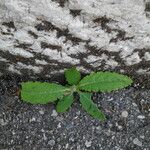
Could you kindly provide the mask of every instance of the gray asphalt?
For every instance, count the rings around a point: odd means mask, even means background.
[[[93,93],[93,100],[105,113],[107,117],[107,121],[103,122],[96,120],[89,116],[82,108],[79,102],[77,97],[72,107],[68,112],[59,114],[55,110],[55,104],[39,105],[32,105],[21,101],[19,97],[15,94],[18,88],[18,83],[12,80],[13,81],[0,80],[0,150],[149,150],[150,148],[150,90],[148,89],[137,88],[136,86],[129,87],[125,89],[110,93]]]

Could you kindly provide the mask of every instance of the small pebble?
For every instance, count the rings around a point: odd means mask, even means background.
[[[137,104],[136,103],[132,103],[133,106],[137,107]]]
[[[0,125],[4,126],[8,124],[6,123],[8,122],[4,121],[4,119],[0,119]]]
[[[37,120],[35,119],[34,117],[30,119],[30,122],[33,122]]]
[[[49,142],[48,140],[48,145],[54,146],[55,145],[55,141],[54,140],[50,140]]]
[[[60,122],[57,126],[57,128],[61,128],[61,124]]]
[[[43,134],[43,138],[46,142],[47,138],[45,134],[44,132]]]
[[[80,111],[77,111],[76,114],[77,115],[79,116],[81,114]]]
[[[145,116],[141,115],[140,115],[136,117],[140,119],[145,119]]]
[[[121,130],[122,128],[122,126],[118,126],[118,129]]]
[[[51,116],[56,117],[57,117],[58,113],[57,114],[56,110],[53,110]]]
[[[45,113],[43,112],[45,111],[41,110],[38,112],[42,115]]]
[[[97,130],[101,130],[103,129],[99,126],[97,126],[96,128]]]
[[[142,143],[143,142],[139,141],[139,139],[135,138],[133,141],[134,144],[138,146],[142,147]]]
[[[121,115],[123,118],[127,118],[128,116],[128,112],[126,111],[122,111]]]
[[[85,145],[87,148],[90,147],[91,147],[91,143],[93,143],[91,141],[87,141],[86,140]]]
[[[143,139],[146,137],[143,135],[141,135],[140,138]]]
[[[68,142],[65,147],[67,150],[69,146]]]

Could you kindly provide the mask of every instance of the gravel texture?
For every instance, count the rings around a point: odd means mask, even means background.
[[[55,104],[39,105],[31,105],[27,103],[22,102],[17,95],[18,83],[14,81],[7,81],[1,79],[0,82],[0,150],[149,150],[150,148],[150,90],[146,89],[138,88],[134,86],[115,92],[104,94],[106,93],[93,93],[93,100],[105,113],[108,119],[104,122],[98,121],[89,116],[81,107],[77,98],[71,109],[68,112],[60,114],[55,111]]]

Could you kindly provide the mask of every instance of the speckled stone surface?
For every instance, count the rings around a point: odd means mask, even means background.
[[[57,113],[55,109],[55,104],[39,105],[32,105],[22,102],[16,94],[18,87],[18,83],[13,80],[8,81],[4,80],[0,80],[0,150],[150,150],[150,141],[149,143],[150,136],[150,89],[145,89],[137,87],[137,85],[133,85],[133,86],[125,89],[110,93],[93,93],[93,100],[105,113],[108,119],[104,122],[98,121],[89,116],[81,107],[77,98],[71,109],[67,112],[62,114]]]

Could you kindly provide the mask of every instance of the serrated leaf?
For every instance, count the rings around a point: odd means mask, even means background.
[[[80,101],[82,105],[83,108],[92,116],[96,119],[103,120],[107,119],[105,117],[105,116],[102,111],[100,111],[96,105],[96,103],[95,105],[91,99],[91,94],[89,93],[80,93]]]
[[[45,83],[37,82],[24,82],[20,85],[22,85],[21,95],[21,99],[24,101],[34,104],[45,104],[49,102],[53,102],[59,98],[63,97],[64,94],[68,91],[69,91],[69,89],[60,85],[53,83],[49,83],[43,82]]]
[[[77,85],[79,82],[81,78],[81,75],[79,71],[74,67],[65,71],[65,75],[67,82],[71,85]]]
[[[73,95],[68,95],[66,96],[65,96],[61,99],[58,101],[56,108],[57,112],[64,112],[71,107],[71,106],[73,102]]]
[[[79,83],[78,89],[79,88],[81,90],[97,92],[99,91],[104,92],[109,92],[115,90],[121,89],[130,85],[133,81],[128,77],[124,75],[116,73],[108,72],[96,72],[98,73],[93,73],[83,78]]]

